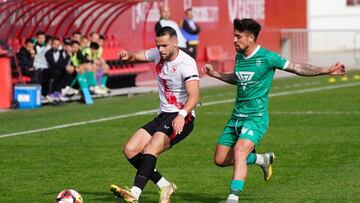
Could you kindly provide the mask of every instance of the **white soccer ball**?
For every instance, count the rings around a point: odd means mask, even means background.
[[[62,191],[57,195],[57,197],[55,203],[83,203],[83,200],[81,195],[77,191],[70,189],[66,189]]]

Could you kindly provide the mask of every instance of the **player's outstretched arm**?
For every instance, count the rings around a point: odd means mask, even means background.
[[[210,76],[218,79],[230,84],[236,85],[236,77],[234,73],[220,73],[214,70],[214,69],[211,64],[206,64],[203,68],[203,72]]]
[[[127,50],[122,50],[118,55],[120,60],[130,62],[147,62],[145,55],[145,51],[141,51],[137,52],[134,53]]]
[[[326,75],[343,76],[347,73],[344,65],[338,62],[329,67],[317,67],[310,64],[306,64],[304,63],[300,64],[296,63],[289,63],[289,64],[285,70],[285,71],[293,73],[298,75],[305,76],[311,76]]]
[[[199,80],[192,80],[187,82],[186,83],[185,85],[188,96],[188,97],[182,110],[183,112],[184,110],[186,114],[191,114],[191,112],[199,102],[200,97],[199,84]],[[185,117],[179,113],[179,115],[172,121],[172,125],[174,130],[176,134],[180,134],[182,131],[185,124]]]

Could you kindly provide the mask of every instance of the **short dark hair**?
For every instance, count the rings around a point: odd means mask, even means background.
[[[168,26],[164,26],[166,27],[162,27],[158,32],[157,30],[156,37],[166,36],[164,35],[169,35],[171,37],[175,37],[173,36],[177,37],[177,35],[176,31],[172,28]]]
[[[80,45],[81,44],[77,41],[73,40],[71,43],[71,45],[78,44],[76,45]]]
[[[252,19],[248,18],[241,19],[235,18],[233,22],[234,25],[234,29],[240,32],[249,32],[254,35],[256,41],[261,29],[261,25],[259,23]]]
[[[185,12],[185,13],[189,13],[187,12],[192,11],[192,7],[190,7],[186,9]]]
[[[46,35],[44,31],[38,31],[37,33],[36,31],[36,36],[43,35],[47,36]]]
[[[55,36],[54,35],[51,39],[51,41],[61,41],[59,37]]]
[[[94,31],[92,32],[90,32],[89,36],[91,37],[96,34],[100,35]]]
[[[91,42],[89,47],[91,48],[89,49],[93,49],[98,50],[100,46],[99,45],[99,44],[95,42]]]
[[[25,44],[32,43],[30,44],[34,44],[34,43],[33,39],[29,38],[28,37],[25,41]]]
[[[64,45],[71,45],[72,43],[71,39],[69,38],[64,38],[63,41]]]
[[[105,36],[103,35],[99,35],[99,39],[104,40],[105,40]]]
[[[71,34],[74,35],[82,35],[80,31],[75,31]]]

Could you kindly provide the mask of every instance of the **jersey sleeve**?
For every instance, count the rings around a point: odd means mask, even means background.
[[[153,49],[149,49],[145,51],[145,57],[148,62],[155,61],[155,62],[160,60],[160,56],[159,52],[157,48],[151,48]]]
[[[184,65],[181,70],[181,74],[184,81],[185,82],[191,81],[194,80],[199,80],[199,75],[197,67],[196,62],[192,62]]]
[[[289,63],[290,62],[286,59],[282,57],[282,56],[275,52],[270,52],[268,56],[269,64],[272,68],[277,69],[285,70]]]

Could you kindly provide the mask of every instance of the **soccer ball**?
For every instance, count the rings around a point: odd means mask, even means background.
[[[57,195],[57,197],[55,203],[83,203],[83,201],[82,197],[77,191],[70,189],[66,189],[62,191]]]

